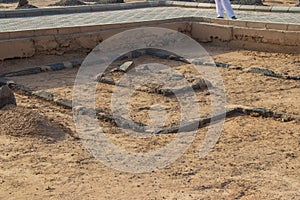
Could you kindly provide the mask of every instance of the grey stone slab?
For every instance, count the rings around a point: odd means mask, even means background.
[[[48,15],[36,17],[28,17],[24,18],[18,17],[20,13],[6,12],[5,13],[13,16],[16,18],[0,18],[0,32],[7,32],[27,30],[54,29],[54,28],[78,26],[85,27],[89,26],[113,24],[132,23],[138,22],[143,23],[158,20],[182,19],[187,20],[190,18],[197,19],[209,19],[206,21],[210,22],[212,18],[216,18],[216,14],[215,10],[203,8],[168,7],[153,7],[149,8],[145,8],[122,10],[115,10],[107,12],[101,12],[101,11],[64,14],[56,15]],[[300,20],[299,13],[268,12],[262,12],[235,10],[235,13],[240,21],[247,21],[269,23],[279,23],[300,25]],[[53,13],[57,11],[61,13],[68,12],[73,12],[74,8],[61,8],[53,11]],[[52,11],[48,9],[44,9],[44,13],[51,14]],[[97,7],[87,7],[84,9],[92,9]],[[107,7],[98,7],[100,8],[109,8]]]
[[[288,12],[289,8],[290,7],[281,7],[273,6],[271,10],[271,12]]]
[[[300,7],[290,7],[288,11],[289,12],[295,12],[300,13]]]
[[[255,11],[255,7],[257,6],[251,5],[241,5],[239,8],[239,10],[251,11]]]

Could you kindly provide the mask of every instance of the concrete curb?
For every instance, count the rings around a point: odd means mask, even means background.
[[[124,3],[106,4],[93,5],[73,6],[64,7],[46,8],[28,9],[14,10],[10,10],[0,11],[0,18],[26,17],[35,16],[51,15],[64,14],[78,13],[91,12],[107,11],[118,10],[131,9],[142,8],[153,7],[164,6],[165,2],[160,0],[159,1],[137,2]]]
[[[266,50],[278,52],[298,53],[300,41],[300,25],[295,26],[282,24],[262,23],[204,18],[187,18],[150,21],[146,21],[135,23],[127,23],[111,24],[81,27],[63,27],[51,29],[34,30],[10,32],[5,32],[0,34],[0,60],[12,58],[21,58],[30,57],[36,54],[60,54],[82,50],[91,50],[100,42],[113,35],[128,29],[143,26],[156,26],[182,32],[188,34],[194,39],[199,42],[211,42],[221,45],[228,45],[234,48],[243,48],[255,50]]]
[[[291,24],[271,23],[246,21],[236,20],[222,19],[203,17],[181,17],[179,18],[168,19],[160,20],[153,20],[149,21],[137,22],[132,23],[132,22],[99,25],[76,27],[61,27],[45,29],[31,30],[26,30],[10,32],[0,32],[0,40],[8,40],[15,39],[28,38],[40,36],[58,35],[67,34],[76,34],[86,32],[102,31],[110,29],[127,28],[139,26],[148,26],[160,24],[175,23],[185,22],[186,23],[199,23],[197,22],[205,23],[209,23],[219,25],[231,26],[247,28],[252,29],[252,28],[259,29],[272,30],[289,31],[293,31],[300,32],[300,25],[296,24]]]
[[[159,1],[135,2],[123,3],[94,5],[78,6],[61,7],[49,8],[25,9],[19,10],[10,10],[0,11],[0,18],[26,17],[35,16],[52,15],[65,14],[78,13],[91,12],[108,11],[117,10],[132,9],[153,7],[166,6],[184,7],[191,8],[215,9],[215,4],[207,3],[188,2],[174,1],[169,1],[157,0]],[[245,5],[232,5],[234,10],[249,11],[272,12],[298,13],[300,13],[300,7],[285,7],[267,6]]]
[[[300,7],[293,7],[273,6],[267,6],[247,5],[241,5],[233,4],[232,6],[234,10],[246,11],[250,11],[269,12],[276,12],[295,13],[300,13]],[[164,6],[172,6],[181,7],[198,8],[211,9],[215,9],[215,4],[211,3],[202,3],[192,2],[172,1],[165,1],[164,4]]]

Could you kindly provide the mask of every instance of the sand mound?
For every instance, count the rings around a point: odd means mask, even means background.
[[[22,136],[41,137],[48,138],[56,140],[62,140],[65,136],[64,131],[60,128],[56,124],[51,122],[45,117],[41,115],[36,111],[21,107],[17,107],[7,110],[0,110],[0,134],[22,137]]]
[[[56,3],[48,5],[51,6],[72,6],[81,5],[85,5],[87,4],[80,0],[62,0]]]

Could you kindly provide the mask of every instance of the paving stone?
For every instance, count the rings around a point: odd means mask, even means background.
[[[203,18],[216,18],[216,14],[215,9],[178,7],[165,7],[155,7],[121,10],[115,10],[107,12],[97,12],[75,13],[55,15],[49,15],[34,17],[18,18],[17,16],[23,16],[25,13],[19,13],[5,12],[5,15],[13,16],[16,18],[0,18],[0,32],[10,32],[26,30],[37,30],[64,27],[74,27],[91,26],[109,24],[115,24],[129,22],[141,22],[157,20],[176,19],[184,17]],[[290,7],[289,12],[267,12],[235,10],[235,13],[240,21],[247,21],[271,23],[300,24],[300,20],[299,13],[295,13],[299,8],[291,9]],[[67,8],[60,11],[63,12],[66,10],[71,12],[71,8]],[[274,11],[279,8],[271,7]],[[51,12],[48,8],[45,12]],[[259,7],[255,7],[256,10]]]

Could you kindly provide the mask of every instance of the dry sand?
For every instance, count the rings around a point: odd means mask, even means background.
[[[295,6],[297,2],[297,0],[266,0],[262,2],[266,5],[275,6]],[[49,7],[50,4],[53,4],[59,1],[60,0],[42,0],[44,1],[38,0],[29,0],[30,4],[34,5],[41,8],[48,7]],[[14,9],[17,7],[17,3],[0,3],[0,10],[5,10],[10,9],[8,10]],[[145,0],[125,0],[125,2],[132,2],[143,1]],[[94,4],[94,2],[90,2],[86,1],[85,3],[90,4]]]
[[[122,172],[108,167],[89,154],[82,142],[77,137],[71,110],[56,105],[18,92],[16,96],[18,107],[7,111],[0,111],[1,126],[0,131],[0,199],[300,199],[300,121],[285,122],[268,118],[241,116],[226,119],[222,135],[212,152],[204,158],[197,156],[208,127],[199,129],[195,139],[184,155],[168,166],[151,173],[134,174]],[[248,70],[253,67],[267,68],[284,75],[300,75],[300,55],[284,54],[228,49],[205,46],[216,61],[229,63],[233,65],[230,69],[219,68],[226,90],[228,104],[239,104],[267,108],[280,112],[300,115],[300,81],[286,80],[249,73]],[[53,92],[59,98],[72,99],[72,86],[78,69],[67,69],[65,70],[11,78],[16,82],[35,89]],[[129,136],[108,120],[101,120],[101,124],[109,137],[118,146],[132,152],[146,152],[155,150],[171,141],[174,135],[156,135],[143,139]],[[150,105],[161,103],[170,115],[168,124],[176,124],[179,118],[178,103],[176,99],[137,91],[131,104],[131,114],[136,121],[148,123]],[[37,65],[53,63],[85,56],[83,55],[70,54],[62,56],[38,56],[28,59],[3,61],[0,65],[0,71],[12,71]],[[189,66],[183,63],[155,58],[150,56],[136,58],[135,63],[156,62],[170,65],[175,70],[188,76],[194,73]],[[97,106],[110,111],[110,99],[114,86],[98,83]],[[202,91],[197,92],[198,103],[202,106],[204,113],[209,111],[209,93]]]

